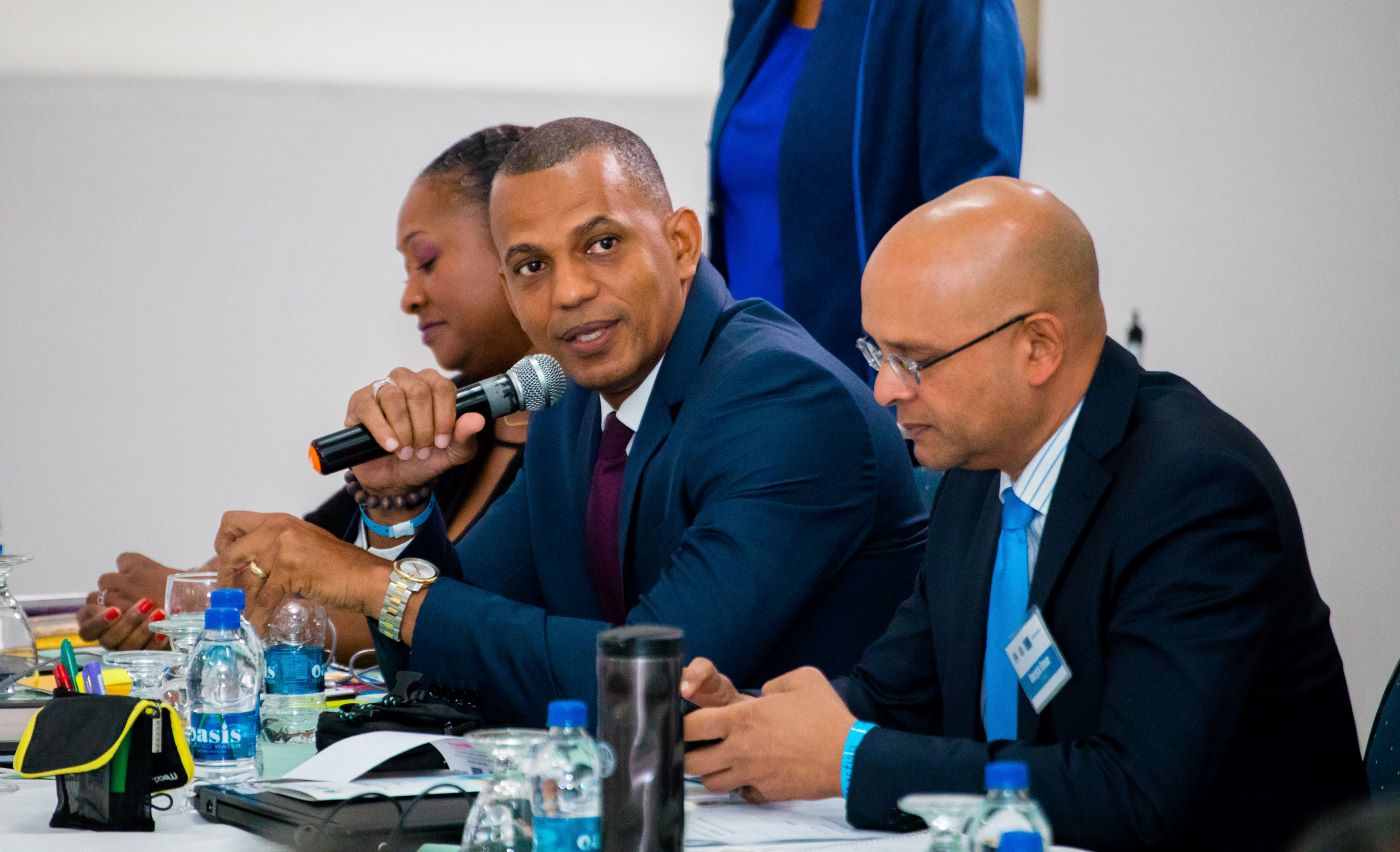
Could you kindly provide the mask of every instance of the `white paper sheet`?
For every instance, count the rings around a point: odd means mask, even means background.
[[[443,773],[435,775],[415,775],[378,777],[349,782],[283,780],[261,782],[261,789],[308,801],[341,801],[361,794],[373,792],[392,797],[415,797],[439,784],[452,784],[469,793],[480,792],[486,782],[480,775],[468,775],[457,773]],[[458,792],[448,786],[428,794],[433,795],[452,795]]]
[[[845,803],[840,797],[810,802],[793,802],[763,805],[753,805],[694,795],[691,799],[694,806],[687,811],[685,843],[687,847],[705,847],[710,846],[837,842],[874,839],[890,837],[888,833],[854,829],[845,821]]]
[[[290,779],[342,783],[352,781],[389,759],[418,746],[432,744],[442,753],[449,769],[459,773],[471,774],[483,772],[485,756],[462,738],[443,735],[385,731],[361,734],[338,741],[291,770],[284,776]]]

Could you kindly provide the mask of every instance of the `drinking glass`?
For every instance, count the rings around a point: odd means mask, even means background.
[[[465,735],[473,748],[481,749],[490,757],[492,778],[479,794],[468,816],[460,848],[461,852],[532,852],[534,847],[532,825],[532,791],[526,768],[536,749],[547,737],[547,731],[531,729],[504,728],[478,731]]]
[[[982,796],[967,794],[939,794],[924,793],[907,795],[897,802],[900,809],[924,819],[930,830],[930,845],[927,852],[972,852],[972,843],[966,832],[970,821],[974,818],[984,801]]]
[[[20,564],[30,561],[32,557],[10,554],[0,554],[0,694],[9,694],[13,692],[15,682],[33,670],[39,661],[33,633],[22,607],[11,595],[8,588],[8,580],[11,570]]]
[[[171,673],[185,661],[185,656],[175,651],[142,649],[144,650],[109,651],[104,654],[103,662],[107,665],[126,670],[131,678],[131,697],[159,700],[163,697],[164,687],[170,679]]]
[[[217,583],[218,573],[206,571],[172,573],[166,583],[166,619],[151,627],[169,638],[171,647],[180,657],[162,691],[162,697],[176,709],[184,722],[188,723],[188,692],[185,678],[188,667],[188,656],[203,629],[204,613],[208,608],[210,595]]]

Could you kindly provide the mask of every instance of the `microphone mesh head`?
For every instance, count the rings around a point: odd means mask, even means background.
[[[552,357],[544,354],[537,354],[521,359],[508,371],[520,392],[521,409],[528,411],[536,411],[552,406],[562,398],[566,385],[566,378],[558,361]]]

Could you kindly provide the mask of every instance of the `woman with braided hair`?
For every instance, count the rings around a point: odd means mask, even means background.
[[[399,212],[396,244],[407,272],[399,308],[415,319],[423,341],[443,369],[459,372],[459,386],[504,372],[530,350],[530,343],[509,309],[498,280],[499,261],[489,232],[487,206],[491,182],[510,149],[532,128],[502,124],[480,130],[452,145],[425,167],[411,185]],[[117,558],[117,571],[104,574],[78,614],[80,636],[109,648],[130,649],[165,645],[157,633],[166,578],[175,571],[139,553],[124,553]],[[497,496],[510,485],[521,465],[528,415],[523,412],[501,419],[479,437],[479,450],[471,462],[451,469],[432,487],[454,540],[464,534]],[[305,518],[339,537],[358,518],[353,480]],[[364,617],[331,611],[338,635],[338,656],[345,660],[352,651],[371,646]]]

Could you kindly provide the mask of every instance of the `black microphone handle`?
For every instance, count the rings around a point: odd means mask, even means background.
[[[313,468],[324,475],[343,470],[388,454],[375,440],[363,425],[356,425],[312,440],[308,453]],[[503,416],[521,409],[520,396],[512,378],[505,373],[465,387],[457,392],[455,406],[457,417],[473,410],[489,420]]]

